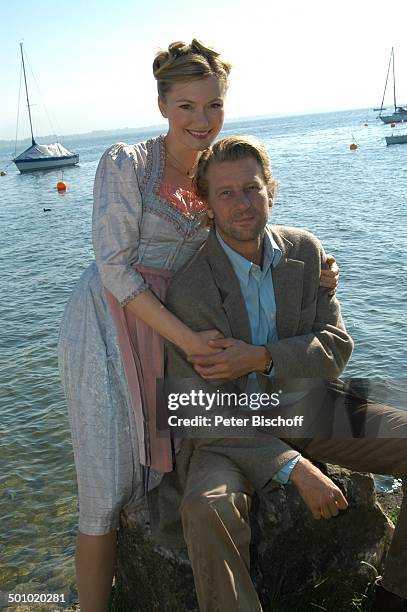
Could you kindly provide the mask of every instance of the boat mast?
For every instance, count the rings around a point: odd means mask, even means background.
[[[396,100],[396,93],[395,74],[394,55],[394,49],[392,46],[392,50],[393,68],[393,87],[394,105],[394,111],[395,113],[397,109]]]
[[[20,46],[22,61],[22,63],[24,76],[26,93],[28,110],[30,124],[32,140],[32,146],[36,145],[37,144],[35,141],[33,134],[32,121],[30,109],[30,105],[29,100],[27,83],[26,76],[25,66],[23,52],[23,44],[21,41]]]
[[[386,77],[385,86],[382,99],[379,115],[380,118],[383,108],[384,100],[385,98],[388,80],[390,69],[392,61],[393,53],[393,47],[390,56],[388,68]]]

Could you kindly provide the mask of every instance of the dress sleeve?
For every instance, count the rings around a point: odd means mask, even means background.
[[[111,146],[103,155],[97,169],[94,185],[93,230],[93,244],[96,262],[103,284],[116,298],[122,306],[126,304],[148,287],[140,273],[131,267],[137,260],[142,209],[142,199],[137,178],[137,157],[133,147],[121,143]]]

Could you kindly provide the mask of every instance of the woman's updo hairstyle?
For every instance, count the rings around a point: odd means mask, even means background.
[[[205,45],[197,39],[193,39],[190,45],[181,41],[170,44],[167,51],[161,51],[157,53],[153,63],[153,73],[157,83],[158,93],[163,102],[173,83],[203,79],[209,76],[214,75],[227,86],[228,82],[228,78],[231,68],[231,64],[225,62],[220,59],[220,54],[213,49]]]

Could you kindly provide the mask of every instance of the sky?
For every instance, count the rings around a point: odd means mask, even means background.
[[[406,0],[393,0],[390,4],[361,0],[277,0],[206,0],[200,3],[182,0],[72,0],[65,2],[54,0],[0,0],[0,139],[15,139],[21,63],[19,44],[21,39],[40,91],[40,96],[28,66],[28,76],[35,134],[39,136],[54,133],[61,135],[163,124],[156,103],[157,94],[151,68],[155,53],[175,40],[190,40],[195,37],[216,48],[233,66],[225,116],[230,119],[251,116],[319,112],[380,106],[391,47],[395,46],[398,103],[407,103],[407,38],[405,31],[407,4]],[[28,137],[29,133],[25,99],[22,94],[18,138]],[[51,121],[47,119],[41,97],[45,102]],[[390,91],[386,101],[391,104]]]

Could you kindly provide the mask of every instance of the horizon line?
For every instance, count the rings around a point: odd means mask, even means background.
[[[167,127],[168,123],[161,123],[159,124],[152,124],[143,126],[118,128],[97,129],[86,132],[82,132],[58,135],[54,134],[38,135],[35,138],[42,139],[48,139],[57,137],[59,139],[68,139],[74,137],[82,137],[97,136],[105,134],[111,134],[123,132],[131,133],[132,132],[143,132],[153,130],[160,130]],[[279,113],[255,115],[248,115],[236,117],[232,117],[224,122],[224,127],[231,123],[248,120],[251,121],[262,119],[266,119],[313,115],[366,110],[374,113],[373,108],[365,107],[363,108],[354,108],[340,109],[325,111],[301,111],[286,113]],[[32,137],[28,137],[20,139],[14,139],[0,138],[0,145],[3,146],[16,143],[30,141]]]

